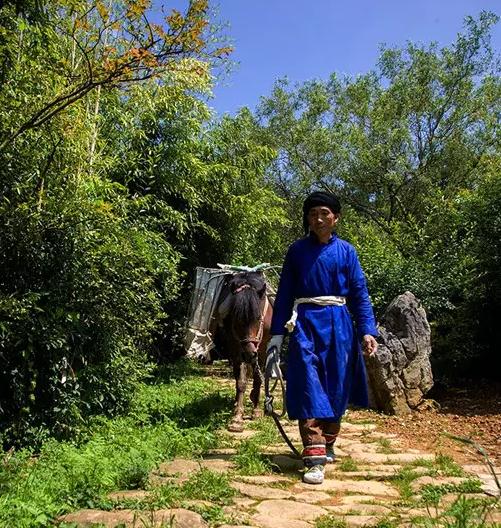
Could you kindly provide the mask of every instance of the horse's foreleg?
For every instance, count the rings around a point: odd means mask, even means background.
[[[260,398],[262,381],[257,368],[254,366],[253,375],[253,387],[250,396],[253,406],[252,419],[259,418],[263,416],[263,411],[260,407]]]
[[[234,432],[242,432],[243,430],[244,397],[246,386],[246,375],[247,367],[244,362],[240,362],[238,365],[234,365],[234,372],[236,383],[236,392],[234,414],[232,419],[227,429]]]

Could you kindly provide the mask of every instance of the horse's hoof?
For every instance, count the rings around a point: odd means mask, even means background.
[[[240,421],[231,421],[227,427],[228,431],[233,432],[243,432],[244,428],[243,423]]]

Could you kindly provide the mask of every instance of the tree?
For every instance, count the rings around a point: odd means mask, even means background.
[[[10,27],[14,32],[0,31],[0,45],[14,69],[3,68],[0,95],[1,132],[5,141],[0,152],[0,358],[0,396],[2,439],[6,446],[29,444],[35,448],[48,433],[71,438],[85,425],[85,417],[96,413],[113,414],[126,409],[138,384],[152,373],[152,360],[170,360],[178,350],[187,300],[187,278],[197,264],[213,265],[218,260],[255,262],[275,239],[272,220],[283,220],[281,201],[264,184],[264,172],[273,152],[250,143],[239,150],[231,131],[245,136],[244,126],[222,124],[209,131],[211,114],[204,100],[212,88],[213,59],[225,53],[208,53],[201,42],[194,48],[187,44],[200,38],[206,26],[191,28],[189,10],[204,3],[191,1],[182,29],[178,13],[171,16],[165,36],[175,27],[186,43],[160,65],[144,53],[131,69],[120,70],[123,58],[136,56],[130,52],[134,36],[123,37],[126,27],[145,28],[145,3],[85,3],[91,10],[84,16],[71,2],[52,4],[35,2],[11,4],[0,9],[2,28]],[[109,71],[100,62],[118,30],[125,40],[111,54],[118,65]],[[121,28],[109,26],[127,4],[142,11],[123,15]],[[73,99],[67,96],[92,79],[93,85]]]
[[[501,85],[498,63],[490,46],[490,30],[499,17],[483,11],[477,19],[466,18],[464,31],[451,46],[440,49],[435,43],[427,46],[409,43],[404,49],[383,49],[376,70],[358,77],[341,79],[334,74],[326,81],[313,81],[294,88],[285,81],[278,81],[270,97],[264,98],[256,114],[260,137],[278,153],[268,177],[278,193],[289,200],[292,213],[297,219],[300,201],[312,189],[324,189],[337,193],[345,205],[346,227],[341,227],[347,237],[358,245],[378,309],[382,310],[395,294],[409,288],[425,302],[438,334],[446,338],[437,340],[436,356],[446,359],[455,345],[464,368],[480,351],[466,336],[480,336],[459,312],[469,306],[468,293],[483,265],[472,248],[477,246],[473,219],[464,216],[462,196],[465,192],[476,196],[486,176],[486,160],[499,159]],[[449,340],[453,324],[459,325],[458,339]],[[293,228],[296,236],[301,231],[298,221]],[[461,338],[464,345],[456,347]]]
[[[211,61],[224,57],[232,51],[230,47],[217,47],[207,18],[208,0],[191,0],[185,13],[174,10],[165,19],[166,25],[153,23],[149,0],[128,0],[121,2],[110,0],[88,0],[81,2],[61,0],[19,9],[19,2],[11,2],[1,9],[0,49],[6,57],[0,70],[1,83],[10,87],[36,77],[36,84],[28,114],[21,121],[8,122],[0,131],[0,149],[4,149],[23,133],[39,127],[91,92],[142,81],[178,69],[180,61],[190,57]],[[14,97],[14,90],[4,90],[5,113],[14,112],[27,103]],[[57,78],[58,90],[43,92],[37,97],[41,86],[48,82],[53,87]],[[38,22],[30,24],[26,16],[35,11]],[[196,72],[200,64],[194,61],[192,66]]]
[[[495,70],[496,65],[489,44],[490,28],[498,20],[495,15],[483,12],[477,21],[471,18],[466,19],[466,31],[451,47],[440,50],[433,44],[427,47],[409,44],[405,50],[383,49],[377,70],[359,78],[341,80],[334,74],[328,82],[314,81],[292,90],[285,81],[278,82],[271,97],[265,99],[257,113],[270,143],[280,151],[273,174],[273,180],[280,191],[290,194],[320,187],[337,192],[345,202],[388,234],[392,235],[394,222],[400,223],[420,240],[416,223],[421,223],[428,214],[427,200],[452,194],[461,188],[475,184],[475,170],[483,156],[491,154],[499,143],[499,125],[497,117],[501,86]]]

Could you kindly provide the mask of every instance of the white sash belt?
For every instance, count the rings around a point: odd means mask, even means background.
[[[292,315],[285,325],[285,326],[289,332],[292,332],[295,326],[298,314],[297,309],[299,304],[315,304],[323,306],[327,306],[331,305],[342,306],[346,304],[346,298],[341,296],[317,296],[319,297],[301,298],[296,299],[294,303]]]

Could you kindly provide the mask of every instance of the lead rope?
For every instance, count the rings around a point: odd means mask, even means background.
[[[278,376],[270,391],[271,369],[267,369],[264,376],[261,370],[257,361],[254,366],[265,388],[265,394],[264,409],[265,415],[272,417],[283,439],[294,454],[301,459],[301,455],[288,437],[280,421],[280,417],[282,417],[286,414],[285,395],[285,386],[283,376],[280,368],[277,364],[274,371],[277,372]],[[274,410],[273,405],[274,397],[272,393],[280,382],[283,405],[283,409],[280,415]]]

